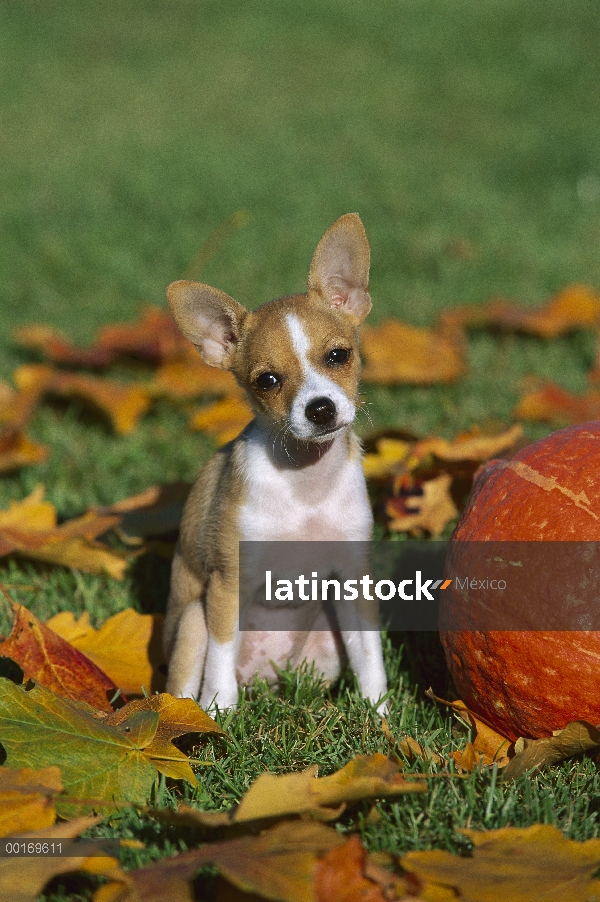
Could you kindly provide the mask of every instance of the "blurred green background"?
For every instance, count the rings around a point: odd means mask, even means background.
[[[600,6],[590,0],[493,0],[315,0],[266,2],[113,0],[109,5],[83,0],[6,0],[0,4],[0,308],[3,317],[2,376],[29,357],[10,343],[10,328],[25,322],[52,322],[83,343],[106,321],[133,318],[141,300],[163,304],[165,286],[181,273],[210,232],[238,209],[249,212],[249,225],[228,239],[201,276],[250,306],[303,288],[312,251],[321,234],[341,213],[359,211],[372,245],[373,323],[391,314],[425,325],[446,305],[481,302],[498,293],[532,306],[571,280],[600,285]],[[185,435],[185,418],[159,409],[132,440],[111,437],[101,425],[84,424],[72,413],[41,412],[32,432],[55,447],[50,462],[2,483],[0,495],[22,494],[41,478],[66,513],[175,476],[193,476],[210,447],[202,437]],[[592,336],[582,334],[548,343],[533,338],[479,334],[470,338],[470,375],[455,387],[366,389],[374,423],[452,434],[475,423],[509,422],[522,376],[532,372],[558,379],[566,388],[583,389],[594,349]],[[529,438],[549,430],[530,426]]]

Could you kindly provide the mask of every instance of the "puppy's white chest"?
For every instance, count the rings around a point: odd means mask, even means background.
[[[246,465],[245,483],[246,489],[244,501],[240,509],[240,539],[248,541],[363,541],[371,538],[372,516],[360,459],[349,459],[340,438],[338,447],[329,449],[316,463],[301,469],[277,468],[259,443],[249,444]]]

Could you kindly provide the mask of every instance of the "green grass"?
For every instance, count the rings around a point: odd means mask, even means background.
[[[303,287],[315,242],[339,214],[359,211],[372,245],[372,323],[394,314],[416,324],[429,324],[443,307],[503,295],[532,306],[572,280],[600,285],[600,73],[598,8],[591,0],[454,0],[255,2],[112,0],[110,9],[86,0],[6,2],[0,6],[0,308],[3,321],[0,376],[31,358],[11,343],[10,329],[26,322],[51,322],[85,343],[105,321],[133,318],[141,300],[163,304],[165,285],[180,275],[211,230],[237,210],[246,209],[250,220],[212,259],[201,276],[250,306]],[[184,413],[161,405],[130,438],[116,437],[73,406],[38,412],[30,433],[53,448],[47,463],[0,480],[0,505],[22,497],[41,481],[62,517],[77,515],[93,503],[110,503],[156,482],[194,476],[212,448],[208,439],[187,432]],[[200,803],[215,808],[235,801],[259,771],[298,768],[314,762],[330,772],[356,752],[388,749],[378,726],[349,683],[325,693],[309,679],[288,675],[278,697],[258,690],[228,722],[231,744],[214,748],[214,766],[204,770]],[[506,788],[487,775],[433,780],[428,795],[379,805],[380,821],[367,823],[365,809],[346,816],[343,829],[357,825],[370,849],[459,848],[461,826],[488,827],[550,821],[578,839],[600,835],[596,814],[597,778],[594,764],[574,762]],[[523,377],[533,373],[581,391],[595,351],[592,336],[583,333],[551,342],[481,333],[469,338],[470,374],[456,386],[424,388],[364,387],[374,424],[451,435],[474,424],[509,423]],[[169,575],[166,563],[150,556],[140,560],[124,582],[8,562],[1,576],[16,597],[44,618],[62,609],[88,610],[95,624],[127,605],[150,611],[164,608]],[[432,637],[410,637],[387,648],[386,661],[396,697],[390,725],[446,750],[457,745],[449,717],[422,696],[430,682],[447,689],[439,647]],[[128,853],[132,865],[182,847],[190,839],[131,812],[109,829],[147,841],[145,853]],[[456,241],[467,242],[473,253],[456,256]],[[56,884],[53,899],[78,897]],[[532,440],[549,430],[532,425],[526,433]]]

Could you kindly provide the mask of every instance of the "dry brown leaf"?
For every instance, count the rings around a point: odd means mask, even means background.
[[[159,771],[174,779],[184,779],[194,785],[196,780],[190,766],[188,757],[173,746],[171,740],[183,735],[193,733],[227,735],[223,729],[199,707],[196,702],[188,698],[175,698],[169,694],[162,693],[131,702],[123,708],[110,714],[104,719],[104,723],[112,725],[122,724],[127,718],[139,712],[154,711],[160,715],[159,723],[151,743],[143,751]]]
[[[531,421],[547,422],[559,425],[567,425],[586,422],[600,417],[600,390],[590,390],[583,394],[577,395],[567,391],[554,383],[547,382],[525,392],[519,401],[514,412],[515,418]]]
[[[424,745],[411,737],[407,736],[396,744],[398,748],[410,762],[418,759],[440,765],[443,760],[440,755],[433,752]]]
[[[28,425],[44,391],[45,383],[45,378],[40,377],[36,379],[33,375],[29,385],[18,390],[13,389],[7,382],[0,382],[0,423],[9,429],[22,430]]]
[[[78,398],[108,418],[113,427],[118,434],[129,434],[134,430],[140,419],[148,410],[151,404],[150,394],[145,386],[136,384],[123,384],[83,374],[56,370],[44,364],[35,364],[18,367],[14,374],[15,383],[21,391],[38,392],[38,397],[51,396],[65,398]]]
[[[406,437],[400,438],[385,434],[371,437],[369,444],[375,446],[373,451],[368,452],[363,459],[363,468],[367,478],[384,478],[398,474],[414,472],[423,466],[424,462],[433,458],[438,464],[437,469],[445,463],[480,463],[508,450],[521,438],[524,429],[519,425],[514,425],[501,432],[492,435],[482,434],[478,428],[462,434],[451,440],[435,436],[417,440],[410,440]]]
[[[400,860],[404,869],[424,881],[455,889],[459,898],[465,902],[497,902],[502,899],[512,902],[539,902],[544,899],[559,902],[587,902],[600,894],[600,881],[592,876],[600,865],[600,839],[591,839],[582,843],[566,839],[556,827],[549,825],[536,825],[523,829],[510,827],[484,832],[461,830],[474,844],[472,859],[437,850],[433,851],[410,852]]]
[[[58,330],[52,326],[44,324],[34,324],[19,328],[13,332],[13,339],[20,346],[40,352],[50,361],[64,365],[78,367],[105,368],[115,361],[116,354],[109,348],[96,347],[86,348],[77,348]]]
[[[221,445],[237,437],[253,418],[254,414],[246,401],[241,398],[227,397],[197,411],[190,420],[190,426],[195,430],[207,432]]]
[[[4,428],[0,430],[0,473],[7,473],[28,465],[40,463],[47,459],[49,452],[48,448],[30,440],[23,430],[28,424],[39,401],[41,392],[36,388],[18,392],[5,382],[0,382],[0,423]]]
[[[400,487],[400,494],[387,497],[385,504],[386,513],[390,519],[387,527],[393,531],[420,532],[424,531],[430,533],[435,538],[441,534],[449,522],[456,518],[459,512],[451,496],[450,491],[453,479],[450,474],[442,473],[441,475],[416,485],[412,491],[403,491],[403,486]]]
[[[111,882],[97,891],[93,902],[178,902],[189,902],[193,900],[190,883],[200,868],[212,863],[228,881],[245,892],[257,892],[261,898],[290,902],[317,902],[315,894],[315,879],[319,858],[345,841],[336,831],[320,823],[296,821],[282,823],[262,833],[209,844],[174,857],[158,861],[146,867],[118,877],[119,882]]]
[[[85,858],[80,857],[41,856],[37,857],[0,857],[0,900],[8,902],[36,902],[45,885],[55,876],[72,871],[80,871],[113,878],[122,874],[118,861],[114,858],[101,856]],[[65,823],[58,823],[40,830],[23,834],[23,840],[38,842],[46,840],[74,839],[98,822],[99,818],[89,817],[82,817]]]
[[[189,344],[176,325],[168,310],[153,306],[147,306],[141,309],[139,319],[129,322],[115,323],[104,326],[97,335],[96,344],[99,348],[108,349],[118,355],[133,357],[155,364],[179,357],[186,352]]]
[[[565,288],[549,299],[545,305],[535,310],[529,310],[502,299],[493,300],[485,304],[475,306],[451,308],[445,311],[440,318],[442,325],[458,327],[493,327],[508,331],[524,332],[534,334],[546,339],[552,339],[576,329],[596,328],[600,311],[600,296],[588,286],[575,284]]]
[[[362,330],[362,350],[365,361],[363,375],[364,381],[387,384],[431,384],[454,381],[466,372],[463,344],[459,330],[435,330],[414,327],[398,320],[389,319],[374,327],[365,326]]]
[[[414,889],[414,884],[410,887],[407,882],[380,868],[368,867],[367,853],[357,836],[353,836],[345,843],[330,850],[318,863],[315,884],[316,895],[318,902],[385,902],[391,898],[399,899],[401,895],[406,895],[409,889]]]
[[[123,579],[130,555],[111,549],[94,540],[119,523],[120,516],[101,516],[91,513],[57,526],[56,509],[48,502],[43,501],[44,489],[39,485],[31,495],[20,502],[11,502],[8,510],[0,511],[0,557],[13,553],[34,560],[71,567],[93,573],[107,573],[117,579]]]
[[[190,345],[187,353],[182,358],[167,361],[158,369],[153,380],[148,385],[148,390],[153,397],[163,397],[177,401],[184,401],[198,398],[223,395],[228,397],[241,396],[242,392],[231,372],[210,366],[203,362],[195,348]]]
[[[22,605],[11,603],[14,619],[11,635],[0,644],[0,656],[9,658],[21,666],[26,680],[31,679],[61,696],[77,701],[82,701],[99,710],[113,711],[109,701],[116,693],[117,687],[109,677],[84,654],[38,619]]]
[[[129,322],[107,324],[100,330],[92,346],[85,348],[77,348],[61,333],[52,326],[41,324],[26,326],[15,331],[14,339],[20,345],[42,353],[53,363],[76,367],[105,368],[123,358],[136,358],[155,365],[185,354],[190,346],[177,327],[167,310],[147,305],[140,312],[139,319]]]
[[[165,675],[161,667],[164,663],[162,648],[162,615],[143,615],[130,608],[110,617],[97,631],[90,623],[89,616],[85,611],[77,621],[71,612],[61,612],[48,621],[47,625],[85,655],[107,674],[114,683],[127,695],[141,695],[144,687],[151,693],[165,689]]]
[[[35,770],[29,768],[15,769],[4,767],[0,768],[0,837],[15,836],[20,833],[42,829],[55,823],[56,815],[54,797],[63,791],[59,768],[54,766]]]
[[[470,729],[472,733],[472,739],[463,750],[453,753],[453,757],[457,766],[464,770],[472,770],[481,765],[488,766],[494,764],[501,768],[507,766],[509,761],[508,754],[511,749],[512,744],[510,740],[499,733],[479,715],[473,713],[462,700],[449,701],[436,697],[430,688],[424,693],[431,699],[452,709]]]
[[[478,429],[460,435],[451,441],[435,436],[418,441],[411,451],[411,462],[421,462],[426,456],[431,455],[442,461],[470,461],[483,462],[510,449],[523,436],[523,428],[519,425],[515,425],[498,434],[492,435],[481,434]]]
[[[527,771],[540,769],[582,754],[600,746],[600,729],[584,721],[574,721],[551,737],[535,740],[520,738],[515,742],[515,754],[503,773],[503,780],[517,779]]]
[[[202,812],[182,805],[173,816],[173,822],[202,827],[219,827],[231,824],[241,824],[288,816],[309,814],[314,818],[324,821],[332,820],[338,817],[348,805],[369,798],[394,797],[402,794],[426,791],[426,785],[415,776],[412,780],[404,778],[399,764],[380,753],[369,756],[357,756],[341,769],[328,777],[318,778],[316,765],[297,773],[282,774],[262,773],[254,782],[236,807],[226,812]]]
[[[22,432],[16,429],[9,428],[0,432],[0,473],[5,474],[20,469],[25,466],[42,463],[49,457],[49,449],[45,446],[35,442]]]

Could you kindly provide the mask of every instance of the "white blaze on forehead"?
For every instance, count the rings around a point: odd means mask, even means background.
[[[292,313],[286,314],[286,323],[292,342],[293,347],[299,359],[304,370],[308,367],[308,352],[310,348],[310,341],[298,317]]]
[[[305,413],[306,405],[317,398],[326,397],[334,402],[337,414],[333,428],[349,425],[353,420],[356,412],[355,406],[341,387],[336,382],[317,370],[310,364],[308,356],[311,346],[311,342],[300,319],[296,314],[288,313],[285,318],[292,345],[301,367],[304,378],[293,400],[289,418],[293,433],[300,438],[312,438],[318,431],[306,417]]]

